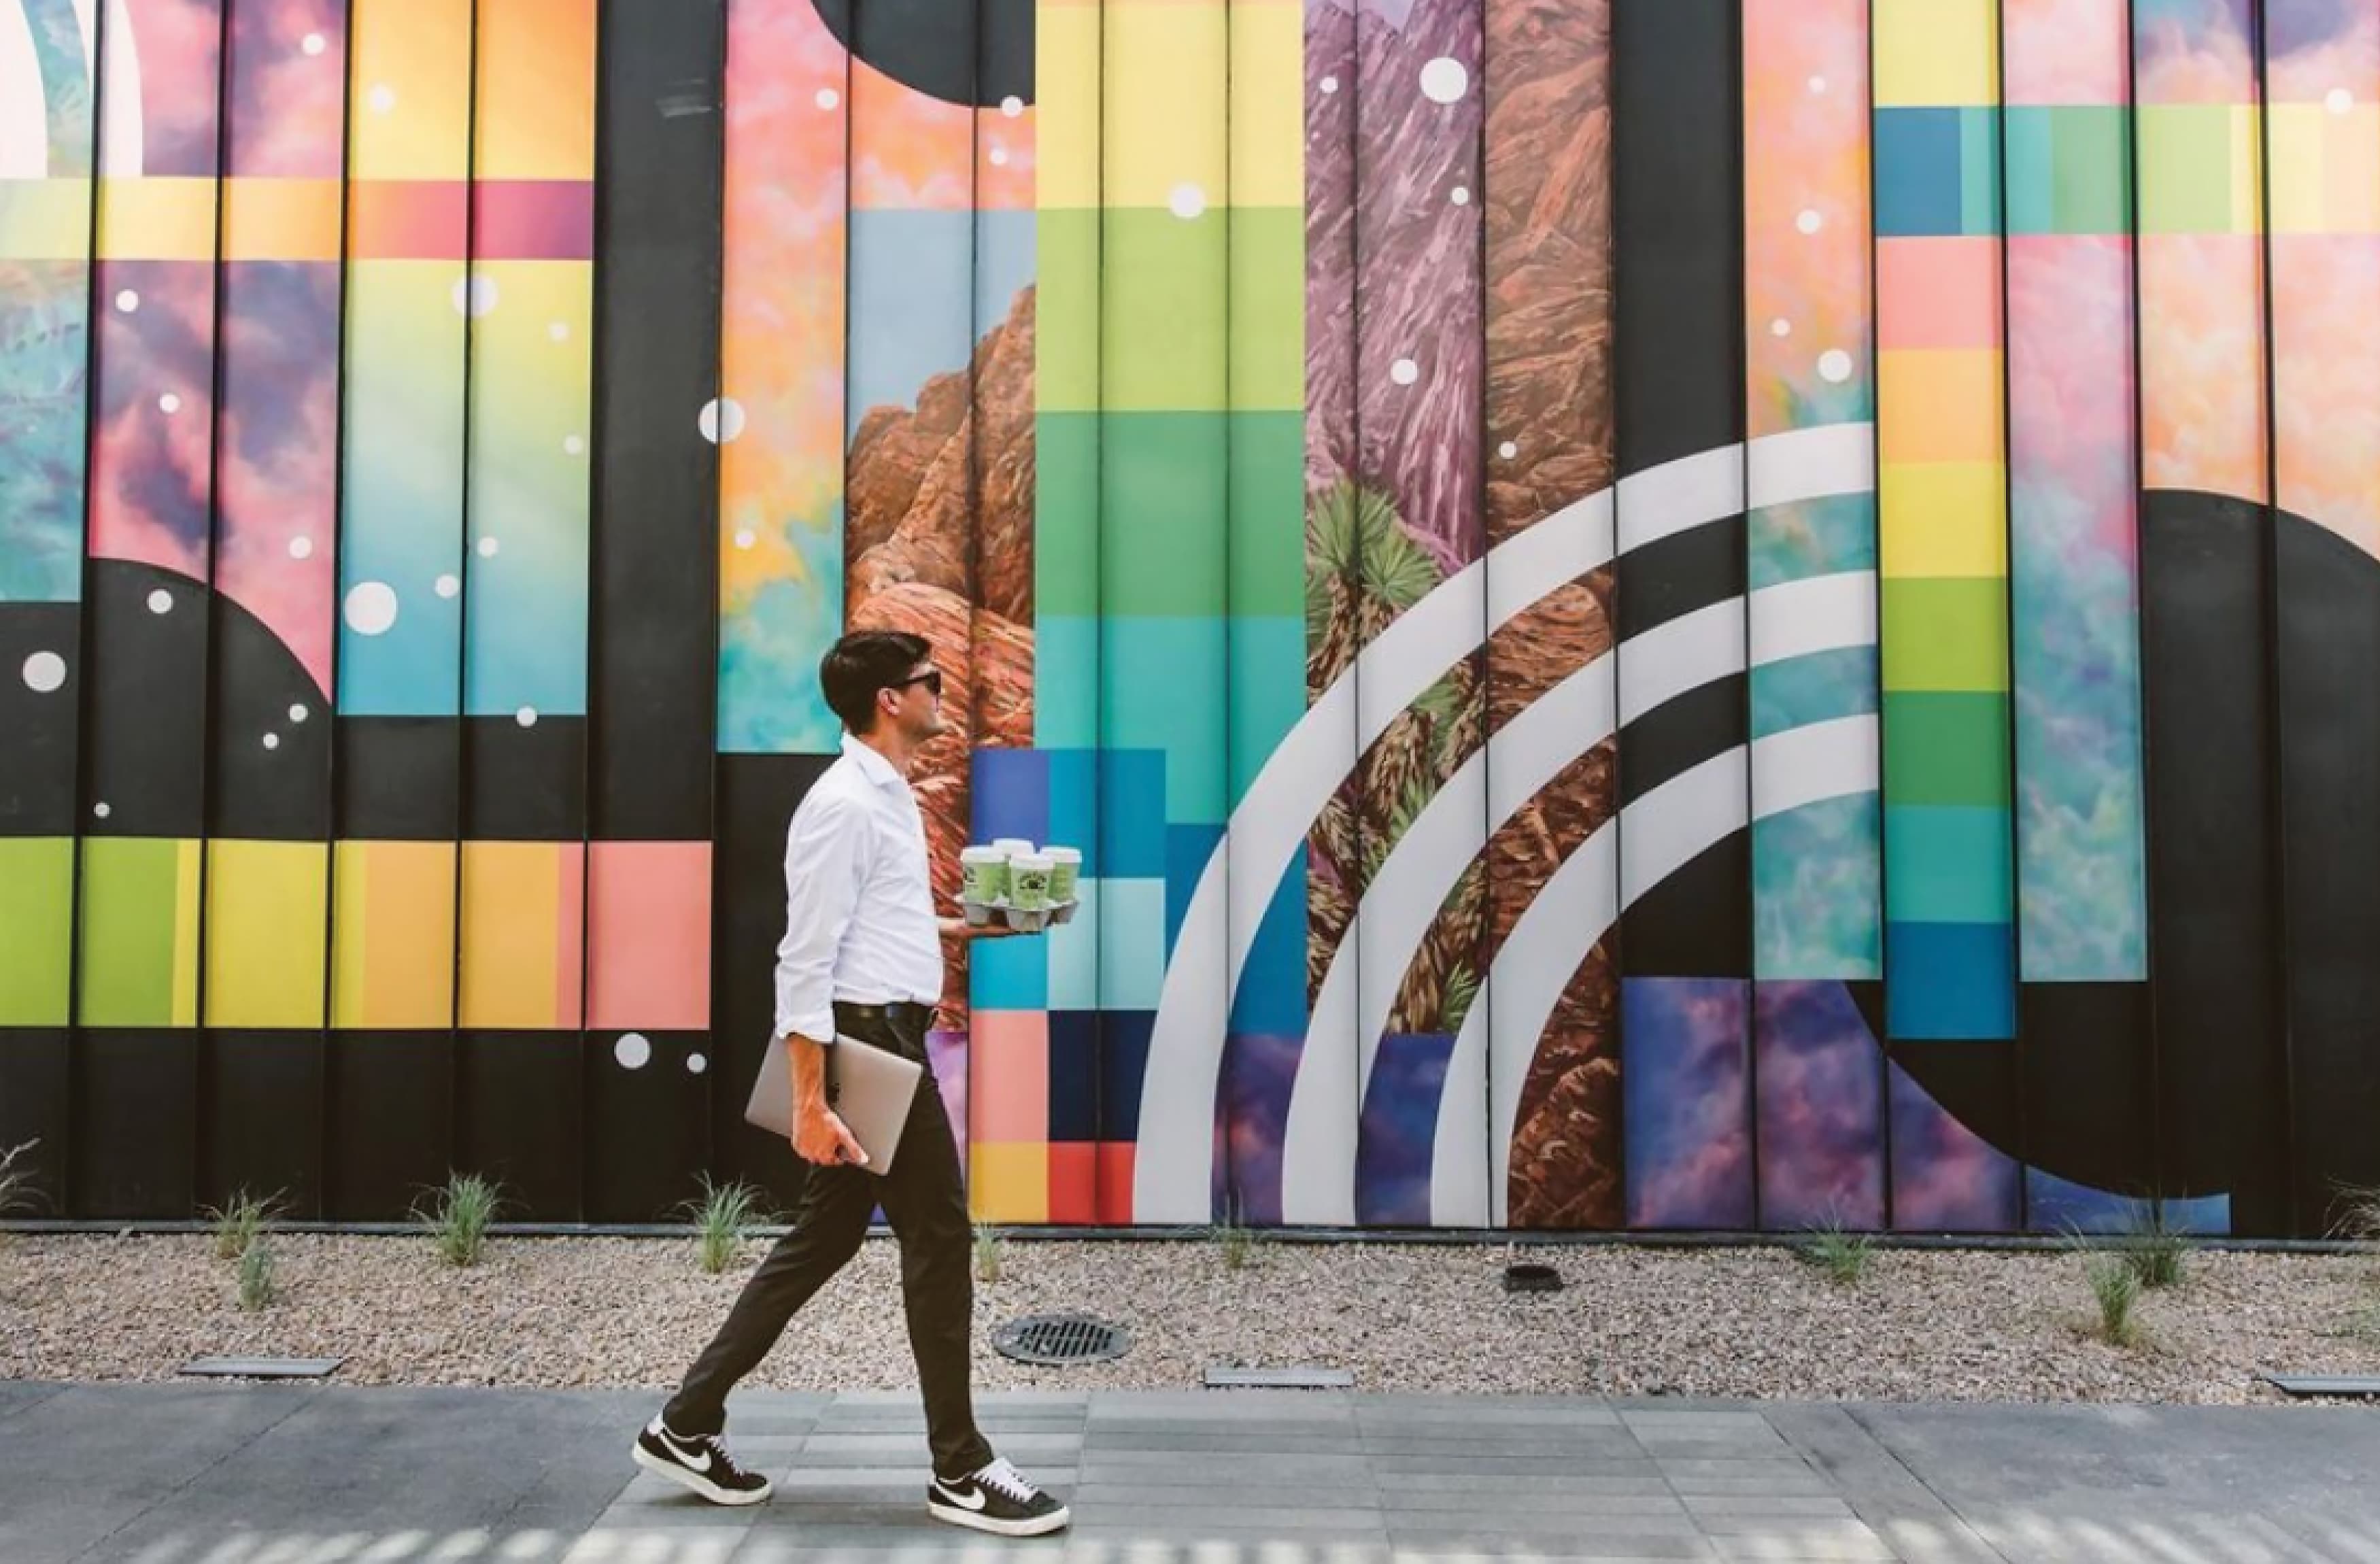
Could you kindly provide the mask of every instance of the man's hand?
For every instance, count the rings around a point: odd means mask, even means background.
[[[808,1162],[820,1167],[845,1163],[856,1166],[866,1166],[868,1158],[840,1117],[822,1103],[797,1105],[797,1116],[792,1143],[797,1154]]]
[[[943,938],[965,940],[1016,937],[1025,932],[1001,924],[977,926],[969,924],[963,918],[943,918],[939,920],[940,930]]]

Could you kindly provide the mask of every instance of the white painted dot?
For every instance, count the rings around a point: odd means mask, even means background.
[[[1517,443],[1507,440],[1499,446],[1499,455],[1502,459],[1511,460],[1517,457],[1519,450]]]
[[[708,401],[698,414],[698,430],[706,440],[715,444],[733,443],[746,429],[746,414],[740,403],[732,397]]]
[[[455,281],[450,294],[451,301],[457,313],[475,318],[486,316],[497,306],[500,293],[495,279],[485,275],[468,275]]]
[[[756,535],[751,528],[740,528],[734,535],[734,544],[739,551],[750,551],[756,544]]]
[[[103,819],[109,818],[112,812],[111,806],[103,801],[94,803],[93,813],[96,818]]]
[[[708,1063],[706,1056],[698,1052],[688,1054],[685,1064],[689,1073],[698,1075],[706,1073]]]
[[[1425,65],[1420,73],[1420,86],[1425,96],[1439,104],[1451,104],[1460,101],[1467,91],[1469,84],[1468,71],[1462,63],[1449,56],[1439,56]]]
[[[174,605],[174,599],[168,591],[163,588],[152,590],[146,600],[148,607],[152,613],[161,615],[170,612]]]
[[[571,333],[569,324],[561,321],[556,321],[550,323],[547,333],[552,341],[559,343],[567,341]]]
[[[1401,386],[1410,386],[1416,382],[1420,371],[1415,361],[1408,358],[1401,358],[1393,362],[1390,368],[1390,377],[1393,382]]]
[[[376,636],[385,633],[396,621],[399,604],[396,592],[384,582],[365,580],[351,588],[345,600],[344,617],[349,628],[358,635]]]
[[[1822,378],[1831,383],[1841,383],[1849,379],[1852,370],[1852,362],[1850,355],[1841,349],[1830,349],[1821,355],[1817,367]]]
[[[301,42],[302,52],[310,57],[318,56],[323,54],[327,46],[327,42],[323,35],[318,32],[310,32],[305,36]]]
[[[305,560],[312,556],[313,545],[310,536],[299,535],[291,539],[287,546],[287,552],[293,559]]]
[[[2354,98],[2350,91],[2342,87],[2330,90],[2325,95],[2325,103],[2328,112],[2334,115],[2343,115],[2350,112],[2354,105]]]
[[[1452,188],[1450,193],[1450,199],[1454,205],[1464,206],[1468,204],[1471,199],[1471,193],[1467,187],[1459,185]]]
[[[182,402],[177,394],[169,392],[161,395],[158,400],[158,406],[161,411],[169,416],[176,414],[182,406]]]
[[[394,90],[384,84],[377,84],[370,89],[368,95],[369,107],[376,114],[385,115],[393,111],[396,101]]]
[[[632,1032],[625,1034],[616,1040],[614,1048],[615,1060],[622,1067],[631,1070],[642,1069],[650,1060],[651,1049],[649,1040],[640,1034]]]
[[[1780,339],[1790,336],[1792,328],[1790,321],[1782,317],[1778,317],[1771,321],[1770,330],[1773,336]]]
[[[140,297],[137,290],[127,288],[119,291],[114,302],[120,312],[129,313],[137,311],[140,305]]]
[[[267,733],[262,736],[261,745],[267,751],[277,750],[280,745],[280,739],[278,734],[273,733]]]
[[[1820,231],[1824,222],[1820,214],[1815,209],[1803,209],[1796,217],[1796,227],[1803,235],[1815,235]]]
[[[841,95],[834,87],[820,88],[815,96],[815,102],[820,110],[832,112],[841,104]]]
[[[1207,208],[1206,197],[1201,188],[1195,183],[1185,182],[1174,187],[1170,194],[1169,206],[1173,215],[1182,220],[1194,220],[1201,216]]]
[[[460,582],[458,577],[451,574],[441,574],[435,580],[433,587],[436,595],[443,599],[454,599],[460,591]]]
[[[309,720],[310,710],[304,704],[292,704],[288,709],[288,718],[293,724],[302,724]]]
[[[538,713],[534,708],[529,706],[524,706],[516,710],[515,719],[519,726],[525,729],[534,727],[538,721]]]
[[[64,686],[67,666],[62,656],[53,651],[43,650],[32,653],[26,659],[22,668],[23,682],[32,691],[42,694],[53,693]]]
[[[1827,81],[1823,76],[1814,75],[1808,79],[1808,91],[1815,95],[1823,94],[1827,90]]]
[[[563,447],[566,455],[576,457],[584,454],[585,443],[580,436],[574,434],[565,437],[563,443]]]
[[[989,160],[994,166],[1005,166],[1010,159],[1007,149],[1002,145],[995,143],[989,151]]]
[[[1318,83],[1319,90],[1326,95],[1336,95],[1341,86],[1335,75],[1325,75]]]
[[[500,542],[495,537],[483,537],[477,543],[477,553],[483,558],[495,558],[500,551]]]
[[[1008,118],[1017,118],[1023,114],[1025,105],[1020,96],[1010,95],[1003,98],[1000,106],[1002,114]]]

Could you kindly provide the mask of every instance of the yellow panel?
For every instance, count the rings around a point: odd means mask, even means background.
[[[0,260],[85,260],[90,239],[90,181],[51,179],[47,180],[0,180]]]
[[[103,179],[99,186],[98,251],[105,259],[212,261],[216,253],[216,181],[211,178],[138,177]]]
[[[1995,0],[1873,0],[1874,93],[1876,106],[1927,105],[1989,105],[1998,102],[1998,21]]]
[[[225,183],[224,252],[226,261],[336,261],[341,259],[341,185],[334,179],[240,177]]]
[[[1304,116],[1303,13],[1297,8],[1234,0],[1230,16],[1230,199],[1232,205],[1302,208],[1305,200],[1303,157]]]
[[[1048,1148],[1045,1143],[1010,1144],[974,1143],[970,1146],[970,1206],[977,1219],[991,1222],[1040,1223],[1048,1221]]]
[[[487,180],[591,180],[594,175],[594,117],[597,0],[504,0],[479,6],[479,85],[475,176]]]
[[[1227,61],[1225,13],[1218,6],[1168,6],[1105,12],[1105,206],[1166,209],[1179,188],[1195,185],[1208,207],[1221,205],[1229,197],[1226,176]]]
[[[470,175],[471,0],[354,0],[350,18],[352,40],[350,176],[354,180],[397,179],[457,180]]]
[[[1878,457],[1882,463],[1995,461],[2004,455],[2001,355],[1994,349],[1896,349],[1877,355]]]
[[[452,843],[349,842],[335,846],[333,1024],[344,1028],[443,1028],[453,1024],[455,846]]]
[[[215,1026],[311,1028],[322,1025],[326,949],[325,902],[328,851],[323,843],[216,839],[210,843],[206,884],[206,1022]]]
[[[1052,11],[1045,3],[1036,18],[1036,135],[1037,205],[1043,210],[1091,209],[1099,206],[1101,13],[1096,6],[1069,6]]]
[[[2343,115],[2325,115],[2327,124],[2323,164],[2326,184],[2324,206],[2328,232],[2364,235],[2380,233],[2380,105],[2363,104]]]
[[[1972,578],[2002,576],[2007,575],[2005,470],[1997,463],[1946,463],[1912,466],[1883,465],[1879,471],[1881,569],[1888,578],[1916,576]]]
[[[200,929],[200,902],[203,858],[201,843],[187,839],[176,843],[176,872],[174,936],[174,959],[171,1025],[188,1026],[197,1024]]]
[[[2263,225],[2262,173],[2263,152],[2260,143],[2260,115],[2254,107],[2236,106],[2230,112],[2230,175],[2228,184],[2231,209],[2229,231],[2238,234],[2260,233]]]
[[[549,1028],[556,1024],[557,921],[562,910],[559,885],[560,843],[478,842],[464,843],[461,1024],[471,1028]]]

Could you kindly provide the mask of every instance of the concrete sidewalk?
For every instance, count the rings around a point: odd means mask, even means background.
[[[1482,1564],[1490,1559],[2121,1560],[2143,1564],[2259,1564],[2266,1560],[2380,1561],[2380,1412],[1687,1403],[1239,1392],[987,1397],[982,1419],[1002,1452],[1073,1501],[1077,1524],[1066,1536],[1024,1544],[981,1537],[925,1520],[922,1418],[914,1395],[742,1395],[730,1432],[738,1452],[780,1481],[774,1501],[755,1510],[717,1510],[632,1469],[626,1446],[658,1399],[647,1394],[309,1388],[0,1386],[0,1564],[349,1564],[481,1560],[636,1564],[1000,1564],[1008,1559],[1089,1564]]]

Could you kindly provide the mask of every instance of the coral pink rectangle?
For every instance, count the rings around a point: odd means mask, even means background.
[[[473,187],[472,248],[477,260],[589,260],[593,250],[593,186],[583,181],[481,181]]]
[[[1896,237],[1879,244],[1877,256],[1878,339],[1881,349],[1998,347],[2001,342],[1999,242],[1996,237]]]
[[[588,1024],[594,1029],[703,1030],[709,1026],[711,970],[711,845],[701,842],[628,843],[605,842],[589,844]]]
[[[978,1009],[972,1014],[970,1047],[970,1138],[974,1143],[1032,1144],[1048,1140],[1049,1051],[1047,1012],[1039,1011],[991,1011]]]
[[[1048,1146],[1048,1221],[1062,1225],[1089,1225],[1098,1222],[1098,1147],[1091,1144],[1056,1142]]]

